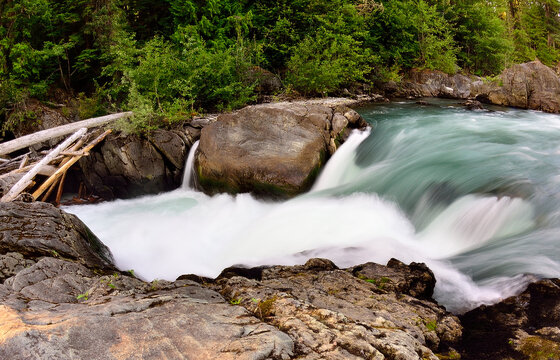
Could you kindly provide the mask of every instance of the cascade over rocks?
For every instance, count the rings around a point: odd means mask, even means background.
[[[364,128],[368,125],[355,111],[336,103],[305,101],[294,103],[275,103],[250,106],[233,113],[220,115],[217,121],[203,128],[195,161],[195,166],[201,188],[208,193],[225,192],[233,193],[250,192],[260,195],[279,197],[290,197],[308,190],[322,167],[337,148],[349,136],[349,128]]]

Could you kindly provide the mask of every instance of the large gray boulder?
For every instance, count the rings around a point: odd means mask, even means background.
[[[108,200],[116,198],[128,198],[148,194],[153,194],[174,189],[180,185],[184,169],[184,165],[189,146],[189,142],[186,134],[180,131],[156,130],[148,138],[135,135],[112,135],[90,153],[90,156],[82,158],[79,163],[83,174],[83,180],[89,191]]]
[[[278,197],[290,197],[303,192],[310,188],[321,168],[330,156],[349,134],[349,128],[364,128],[367,124],[356,112],[344,106],[332,106],[314,103],[298,102],[300,103],[275,103],[250,106],[234,113],[220,115],[217,121],[205,127],[202,131],[195,162],[195,166],[201,188],[209,193],[224,192],[234,193],[245,192],[252,192],[259,195]]]
[[[556,113],[560,111],[560,77],[549,67],[537,60],[527,63],[515,65],[507,69],[501,74],[499,87],[490,89],[479,97],[495,104],[529,109],[540,110],[547,112]]]

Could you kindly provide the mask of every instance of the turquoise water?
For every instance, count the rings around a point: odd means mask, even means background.
[[[560,116],[530,111],[496,108],[491,111],[468,111],[450,101],[430,100],[434,106],[420,106],[410,101],[364,107],[358,110],[372,126],[372,131],[353,134],[329,162],[311,192],[286,202],[263,202],[245,194],[236,196],[222,195],[210,197],[191,189],[180,189],[170,193],[131,200],[67,208],[78,215],[111,249],[119,267],[133,270],[149,281],[156,278],[172,280],[185,272],[215,277],[224,267],[232,265],[300,264],[310,257],[328,257],[343,267],[370,261],[385,263],[393,256],[405,262],[418,261],[426,262],[437,276],[436,299],[453,311],[460,312],[484,303],[492,303],[523,290],[528,282],[540,277],[560,277],[560,248],[557,244],[560,231]]]

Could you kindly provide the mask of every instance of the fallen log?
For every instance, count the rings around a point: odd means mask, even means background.
[[[114,121],[118,119],[125,118],[131,116],[133,112],[123,112],[100,117],[88,119],[40,131],[11,140],[0,144],[0,156],[12,153],[13,152],[50,139],[70,134],[82,128],[89,128],[98,127]]]
[[[27,155],[26,153],[22,160],[18,168],[19,169],[21,169],[26,166],[29,159],[28,153]]]
[[[23,191],[30,185],[33,180],[35,176],[44,165],[47,165],[55,158],[64,150],[80,137],[86,133],[87,129],[85,128],[81,128],[59,145],[37,164],[25,175],[0,199],[0,202],[7,202],[12,201]]]
[[[74,155],[65,155],[65,153],[70,152],[75,153],[77,149],[81,148],[85,141],[84,137],[81,138],[81,139],[77,141],[75,145],[74,145],[68,150],[61,152],[61,155],[68,156],[76,156]],[[42,198],[41,201],[46,202],[53,191],[56,187],[57,186],[58,180],[54,180],[51,184],[49,188],[45,193]],[[60,166],[61,167],[65,165],[71,159],[70,157],[66,157],[61,161]],[[49,178],[51,176],[55,173],[57,169],[55,167],[55,171],[48,175]],[[64,175],[65,176],[66,172]]]
[[[81,150],[82,154],[77,156],[72,157],[70,160],[63,165],[50,177],[35,191],[32,195],[35,200],[57,180],[63,174],[76,162],[83,156],[83,154],[87,153],[95,146],[99,143],[108,135],[113,131],[111,130],[107,130],[91,142]]]

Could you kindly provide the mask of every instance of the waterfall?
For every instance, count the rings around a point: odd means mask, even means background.
[[[199,144],[199,140],[197,140],[192,146],[189,152],[186,163],[185,163],[183,179],[182,180],[182,184],[181,189],[193,189],[196,183],[194,168],[194,164],[195,154]]]
[[[349,137],[340,148],[336,151],[327,164],[316,181],[312,189],[313,192],[327,189],[344,184],[352,172],[352,168],[356,166],[354,160],[356,154],[356,150],[361,143],[371,134],[371,128],[368,127],[366,130],[362,131],[358,130],[354,130]]]
[[[66,210],[78,215],[111,250],[120,269],[134,269],[135,273],[147,280],[159,279],[174,280],[178,275],[190,273],[212,277],[216,276],[226,267],[237,263],[249,266],[280,264],[301,264],[311,257],[325,257],[344,267],[371,261],[384,264],[393,257],[406,262],[425,262],[436,275],[435,298],[450,311],[461,312],[485,303],[492,303],[519,292],[533,276],[560,278],[560,248],[558,241],[560,230],[560,116],[529,111],[507,109],[493,112],[471,112],[442,101],[442,106],[419,107],[412,102],[373,105],[359,111],[369,123],[378,123],[374,131],[354,132],[329,160],[311,192],[287,201],[263,201],[246,194],[209,196],[194,190],[194,159],[198,143],[193,144],[186,161],[183,189],[159,195],[92,205],[71,207]]]

